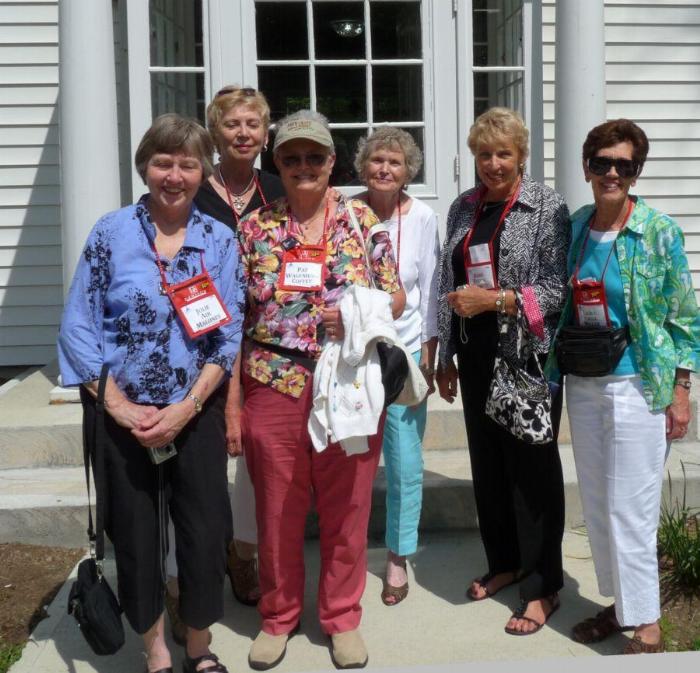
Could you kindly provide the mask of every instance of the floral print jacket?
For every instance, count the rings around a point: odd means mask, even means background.
[[[300,355],[316,358],[322,349],[324,336],[321,321],[321,308],[334,306],[339,302],[345,289],[352,284],[370,286],[370,272],[376,287],[389,293],[397,292],[400,288],[391,242],[387,231],[371,232],[380,223],[372,210],[362,201],[347,198],[330,189],[330,197],[336,201],[337,209],[328,226],[326,254],[326,277],[321,291],[285,291],[277,289],[283,254],[282,241],[295,234],[288,227],[288,204],[286,198],[279,199],[251,213],[239,226],[239,242],[244,275],[247,286],[248,305],[244,328],[246,337],[243,350],[242,369],[244,373],[284,394],[299,398],[310,375],[309,370],[280,353],[265,348],[264,343],[298,351]],[[351,206],[363,232],[365,241],[358,240],[348,213]],[[368,271],[365,260],[365,244],[372,266]]]
[[[636,204],[627,224],[616,240],[615,247],[619,262],[633,353],[639,367],[645,399],[651,411],[661,411],[672,402],[676,368],[696,371],[700,354],[700,319],[687,258],[684,249],[684,239],[681,229],[671,218],[648,206],[641,197],[635,197]],[[569,272],[572,272],[590,220],[594,212],[594,205],[586,205],[572,215],[572,244],[569,254]],[[572,324],[572,296],[569,292],[559,326]],[[547,367],[550,377],[557,376],[555,358],[551,355]]]

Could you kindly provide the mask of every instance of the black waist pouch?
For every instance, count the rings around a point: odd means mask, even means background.
[[[571,374],[583,377],[605,376],[611,373],[619,362],[630,340],[628,326],[615,329],[611,327],[607,328],[568,326],[560,329],[555,344],[555,352],[559,369],[562,374]]]

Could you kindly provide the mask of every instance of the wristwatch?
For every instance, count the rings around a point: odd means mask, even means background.
[[[674,385],[679,386],[686,389],[686,390],[690,390],[691,386],[692,385],[690,380],[688,379],[684,379],[686,380],[676,380]]]
[[[192,400],[194,404],[194,407],[195,413],[200,413],[202,409],[202,403],[201,399],[197,396],[191,393],[187,394],[187,398]]]

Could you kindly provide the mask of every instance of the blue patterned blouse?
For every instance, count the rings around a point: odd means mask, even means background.
[[[63,314],[58,341],[58,353],[63,385],[72,386],[98,379],[103,362],[108,362],[111,375],[122,392],[133,402],[147,404],[169,404],[183,400],[205,363],[219,364],[228,374],[240,346],[245,296],[236,240],[230,228],[192,208],[183,245],[172,261],[161,258],[168,282],[172,284],[186,280],[202,272],[201,257],[203,253],[205,265],[232,317],[232,322],[195,339],[189,338],[168,297],[160,295],[160,277],[152,247],[156,232],[145,205],[146,195],[138,203],[103,216],[91,231],[75,273]]]

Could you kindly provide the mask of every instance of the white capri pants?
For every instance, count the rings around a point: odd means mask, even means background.
[[[636,626],[657,621],[660,616],[659,578],[656,548],[664,465],[670,445],[666,439],[665,410],[651,412],[643,396],[640,376],[608,376],[587,378],[567,375],[566,396],[575,461],[581,497],[600,594],[604,596],[614,596],[617,620],[621,625]]]
[[[255,513],[255,500],[253,488],[244,456],[236,456],[236,468],[231,497],[231,501],[234,532],[234,539],[257,545],[257,527]],[[174,528],[171,519],[168,525],[169,550],[167,560],[167,574],[171,577],[177,577],[178,573],[175,555]]]

